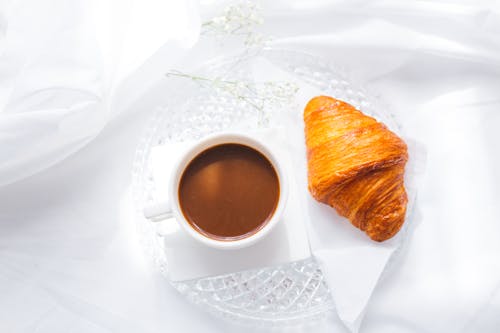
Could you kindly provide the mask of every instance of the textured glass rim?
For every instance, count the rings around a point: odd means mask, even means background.
[[[147,162],[156,132],[160,128],[159,123],[166,118],[165,111],[170,106],[162,106],[156,110],[147,125],[135,155],[134,162],[132,186],[138,228],[148,228],[150,233],[155,233],[153,225],[142,217],[142,207],[140,203],[145,201],[138,189],[142,186],[143,175],[147,167]],[[334,308],[333,302],[327,302],[323,305],[308,309],[307,313],[298,313],[294,316],[288,316],[281,318],[268,318],[260,316],[252,316],[247,313],[239,313],[216,306],[205,307],[212,313],[240,323],[248,323],[254,325],[264,324],[280,325],[294,325],[303,323],[307,320],[317,317],[322,317]],[[343,70],[323,59],[301,51],[272,48],[266,48],[260,51],[266,53],[275,53],[294,54],[300,57],[308,58],[315,63],[327,68],[339,78],[351,84],[352,80],[347,80]],[[162,248],[162,244],[155,244],[160,240],[154,239],[152,247],[140,239],[149,257],[153,259],[155,265],[163,275],[167,276],[166,264],[154,253],[155,249]],[[198,70],[221,67],[225,64],[234,62],[235,54],[227,56],[222,56],[209,60],[198,68]],[[401,130],[393,114],[387,111],[380,120],[384,121],[390,128],[400,132]],[[364,96],[380,110],[391,110],[385,105],[381,106],[381,101],[370,96],[359,86],[355,86],[355,90]],[[399,251],[397,250],[387,264],[382,274],[381,279],[387,275],[388,269]],[[407,231],[406,222],[402,232],[405,239]],[[181,286],[169,281],[174,287],[180,291]],[[372,111],[367,113],[378,118]],[[412,211],[411,201],[408,211]],[[250,58],[255,55],[248,55]],[[186,298],[190,298],[188,293]]]

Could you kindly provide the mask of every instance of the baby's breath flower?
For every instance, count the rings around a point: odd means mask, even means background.
[[[261,6],[250,0],[243,0],[228,6],[223,10],[221,15],[213,18],[207,21],[202,24],[202,34],[218,37],[228,35],[239,36],[243,36],[244,45],[253,46],[262,45],[265,41],[264,37],[255,32],[255,27],[263,24],[262,10]]]
[[[220,77],[210,78],[182,73],[183,72],[173,70],[165,74],[169,77],[176,77],[190,79],[203,87],[211,88],[215,90],[229,95],[243,102],[257,110],[261,124],[265,124],[268,119],[265,112],[267,107],[278,106],[283,106],[290,103],[298,90],[298,88],[294,83],[274,81],[254,82],[242,80],[230,80]]]

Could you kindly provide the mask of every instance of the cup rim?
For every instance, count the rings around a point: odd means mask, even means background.
[[[288,196],[288,179],[283,165],[280,161],[278,154],[271,148],[260,140],[250,135],[232,132],[223,132],[210,135],[198,141],[186,150],[176,164],[169,186],[170,190],[171,206],[176,220],[188,234],[198,241],[208,246],[219,249],[235,249],[247,247],[255,243],[268,234],[274,228],[281,218]],[[178,189],[180,181],[185,169],[194,158],[204,151],[214,146],[232,143],[245,145],[256,150],[265,156],[273,166],[278,176],[279,184],[279,196],[277,205],[271,217],[262,228],[247,237],[234,240],[217,240],[201,233],[194,228],[187,220],[181,210],[178,194]]]

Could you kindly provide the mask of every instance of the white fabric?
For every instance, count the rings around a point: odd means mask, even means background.
[[[82,1],[4,1],[0,10],[0,179],[0,193],[0,332],[159,332],[163,331],[208,332],[255,331],[223,323],[191,306],[146,265],[134,236],[134,228],[123,212],[130,208],[125,200],[135,145],[152,105],[151,95],[144,94],[151,82],[158,81],[173,63],[183,55],[182,46],[171,41],[174,35],[194,43],[199,23],[195,6],[158,2],[101,2],[102,8]],[[327,58],[347,69],[350,76],[389,103],[408,134],[427,145],[427,166],[418,197],[418,208],[410,238],[390,275],[378,283],[366,309],[360,332],[495,332],[500,326],[500,234],[499,215],[500,121],[498,92],[500,88],[500,8],[496,1],[301,1],[267,1],[264,6],[264,23],[258,31],[274,38],[272,45],[304,50]],[[119,15],[121,8],[129,8],[139,21],[132,30],[137,32],[125,53],[105,42],[112,31],[125,38],[122,27],[105,14]],[[325,322],[295,331],[336,332],[347,331],[334,313]],[[139,52],[124,63],[129,70],[114,71],[115,56]],[[211,56],[210,50],[197,50],[185,55],[197,59]],[[115,49],[117,54],[107,57],[98,55],[103,49]],[[87,20],[107,23],[103,33]],[[157,47],[167,42],[137,70],[133,72]],[[150,47],[135,47],[139,41],[151,41]],[[170,27],[160,24],[174,21]]]
[[[170,38],[174,37],[183,40],[188,45],[193,43],[198,30],[196,17],[192,17],[187,23],[182,21],[182,16],[191,6],[166,6],[163,1],[64,1],[59,0],[39,1],[18,0],[7,3],[0,15],[0,133],[0,185],[9,183],[33,174],[60,161],[89,142],[116,115],[110,109],[115,91],[120,90],[123,80],[135,70]],[[179,34],[176,30],[188,23],[192,26]],[[127,90],[127,101],[132,100],[136,92]],[[182,15],[169,14],[169,10],[176,10]]]

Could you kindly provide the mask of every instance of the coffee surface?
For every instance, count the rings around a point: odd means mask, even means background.
[[[182,175],[179,186],[179,199],[182,212],[194,229],[211,238],[226,240],[242,239],[255,233],[263,227],[272,216],[276,208],[279,198],[279,181],[276,171],[270,162],[263,154],[252,148],[244,145],[230,143],[212,147],[197,155],[188,165]]]

